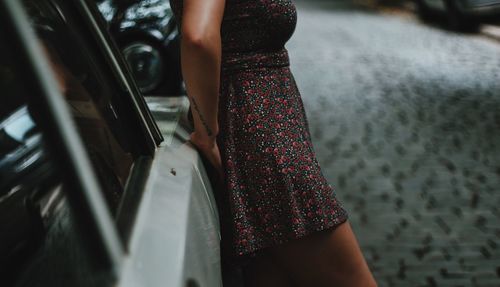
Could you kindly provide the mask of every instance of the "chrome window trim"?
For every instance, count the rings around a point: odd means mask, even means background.
[[[100,25],[98,22],[97,17],[101,17],[95,5],[90,4],[90,6],[86,0],[76,0],[82,10],[86,15],[85,20],[89,20],[89,24],[98,40],[99,44],[104,51],[121,83],[130,94],[130,97],[135,108],[138,112],[143,127],[149,137],[153,140],[154,144],[149,144],[150,151],[150,155],[154,155],[154,149],[164,140],[148,108],[144,99],[140,93],[123,58],[124,57],[117,58],[117,55],[121,55],[121,53],[116,46],[114,46],[110,36],[107,32],[103,32],[104,25]],[[127,72],[123,72],[125,68]]]

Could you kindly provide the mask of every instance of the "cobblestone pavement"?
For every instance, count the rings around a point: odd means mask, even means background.
[[[380,286],[500,286],[500,43],[480,36],[456,34],[425,25],[409,18],[377,14],[344,5],[309,1],[298,3],[299,21],[296,33],[288,45],[294,73],[304,100],[316,151],[325,174],[350,213],[350,220]]]

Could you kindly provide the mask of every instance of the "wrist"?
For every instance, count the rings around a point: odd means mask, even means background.
[[[214,124],[199,123],[195,123],[193,132],[198,138],[203,139],[215,139],[219,133],[219,129],[217,124],[213,125]]]
[[[206,133],[198,132],[196,131],[191,134],[191,136],[190,140],[199,148],[204,149],[208,149],[213,148],[216,143],[216,134],[209,135]]]

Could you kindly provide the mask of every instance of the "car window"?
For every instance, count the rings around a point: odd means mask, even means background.
[[[39,212],[32,210],[36,205],[35,198],[49,191],[54,187],[50,183],[55,176],[54,169],[43,147],[43,139],[33,120],[30,110],[25,101],[26,91],[23,90],[23,83],[14,69],[15,65],[10,61],[12,54],[3,47],[4,42],[0,40],[0,90],[2,94],[2,103],[0,107],[0,237],[0,270],[4,271],[12,265],[18,257],[30,244],[35,244],[38,231],[43,229],[43,223]]]
[[[43,120],[37,107],[28,103],[27,98],[37,92],[30,89],[25,69],[17,59],[19,55],[13,52],[7,37],[0,32],[0,87],[2,103],[0,105],[0,286],[96,286],[89,284],[89,280],[93,283],[108,281],[107,275],[97,270],[90,276],[90,256],[86,252],[67,204],[65,194],[71,191],[63,181],[60,175],[61,169],[49,152],[44,135],[38,124]],[[83,280],[86,275],[89,279]]]
[[[92,49],[87,42],[82,39],[80,32],[68,22],[65,13],[64,6],[59,6],[50,1],[30,0],[23,1],[29,15],[32,26],[38,36],[39,41],[51,69],[55,75],[60,92],[64,95],[94,168],[111,211],[115,212],[118,206],[135,158],[132,145],[134,141],[127,132],[127,125],[121,113],[120,100],[114,88],[109,84],[108,77],[103,69],[103,63],[98,63]]]

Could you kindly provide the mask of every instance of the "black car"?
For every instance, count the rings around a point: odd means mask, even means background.
[[[470,32],[474,32],[478,31],[481,22],[494,20],[498,21],[500,17],[500,0],[414,0],[416,4],[418,16],[424,21],[433,20],[437,20],[441,19],[446,21],[449,27],[457,31]]]
[[[179,35],[170,5],[168,0],[96,0],[99,9],[107,23],[110,31],[123,53],[135,77],[141,92],[147,95],[178,95],[183,92],[182,79],[180,67],[179,40]]]

